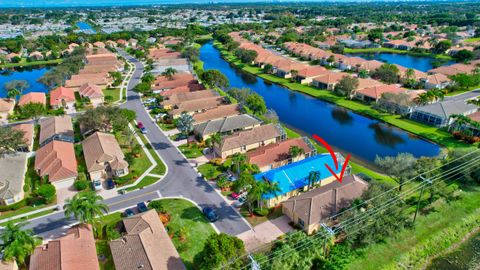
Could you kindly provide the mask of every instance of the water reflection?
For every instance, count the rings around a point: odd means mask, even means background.
[[[353,118],[346,109],[337,107],[339,108],[334,108],[331,113],[333,119],[338,123],[342,125],[352,125],[353,123]]]
[[[378,123],[368,125],[370,129],[374,130],[374,137],[376,141],[377,142],[383,145],[393,148],[398,144],[406,143],[405,142],[405,140],[400,136],[396,134],[392,128],[385,125],[386,124]]]

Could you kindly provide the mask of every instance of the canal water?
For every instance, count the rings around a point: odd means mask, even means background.
[[[200,58],[204,63],[204,69],[217,69],[227,76],[231,87],[244,88],[250,88],[262,96],[265,100],[267,107],[274,110],[278,114],[280,121],[295,130],[307,135],[317,134],[338,150],[344,153],[350,153],[356,158],[370,163],[374,161],[376,156],[393,156],[403,152],[409,152],[417,157],[424,156],[435,156],[439,154],[440,150],[439,146],[419,138],[409,133],[381,122],[357,114],[337,106],[301,93],[294,92],[275,84],[270,83],[260,78],[234,68],[229,63],[222,59],[220,53],[210,42],[202,46],[200,50]]]
[[[433,63],[436,59],[429,57],[415,56],[406,54],[384,53],[358,53],[354,54],[348,54],[351,56],[360,57],[369,60],[376,60],[384,62],[391,64],[397,64],[404,67],[416,69],[425,72],[429,70],[434,68]],[[443,63],[446,64],[451,64],[454,62]]]
[[[427,270],[469,270],[480,269],[480,232],[471,237],[465,242],[453,251],[441,257],[434,259],[431,264],[427,268]]]
[[[40,66],[42,67],[27,67],[20,69],[12,69],[0,70],[0,98],[7,97],[7,93],[4,87],[6,83],[15,80],[24,80],[28,82],[29,86],[26,90],[23,91],[23,95],[29,92],[43,92],[48,93],[48,88],[43,84],[39,82],[38,83],[38,79],[44,75],[51,67]]]

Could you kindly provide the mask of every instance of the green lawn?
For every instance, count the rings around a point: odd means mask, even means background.
[[[298,91],[323,100],[333,103],[351,110],[357,113],[381,120],[385,122],[419,136],[437,143],[445,147],[451,148],[460,147],[471,147],[471,146],[457,140],[455,140],[451,134],[445,130],[430,126],[407,119],[403,119],[398,115],[392,115],[380,112],[368,105],[360,102],[343,98],[336,95],[332,91],[318,89],[310,86],[290,82],[290,80],[281,78],[270,74],[264,74],[260,68],[243,64],[233,55],[223,49],[221,44],[215,41],[215,45],[219,48],[224,58],[229,62],[233,64],[237,67],[271,82],[282,85],[294,91]]]
[[[211,177],[211,178],[215,178],[222,173],[223,173],[222,168],[221,166],[217,166],[213,164],[209,163],[204,163],[206,164],[203,164],[198,167],[198,171],[204,176],[208,178],[209,178],[210,175],[208,174],[212,174]]]
[[[143,187],[148,186],[152,184],[153,184],[159,180],[159,178],[158,177],[146,176],[136,185],[131,187],[129,187],[124,190],[129,191],[130,191],[143,188]]]
[[[120,88],[106,88],[108,89],[103,89],[103,93],[105,98],[105,101],[110,104],[116,102],[120,100]],[[109,98],[106,97],[111,97],[111,100],[109,100]]]
[[[155,151],[152,146],[148,141],[143,134],[139,133],[138,133],[142,141],[145,145],[145,146],[148,150],[154,159],[157,163],[157,166],[152,169],[153,170],[149,172],[153,174],[161,175],[165,174],[166,170],[166,167],[162,160],[159,157]]]
[[[21,67],[30,66],[41,65],[54,64],[58,64],[62,62],[63,61],[62,59],[46,60],[28,62],[25,58],[21,58],[23,59],[18,63],[10,63],[2,64],[0,65],[0,69],[4,68]]]
[[[48,209],[48,210],[38,212],[38,213],[33,214],[25,216],[21,218],[16,219],[12,220],[15,222],[26,221],[35,218],[53,213],[56,210],[52,209]],[[40,208],[26,207],[17,211],[8,213],[1,216],[0,215],[0,220],[1,220],[18,215],[30,212],[31,211],[37,210]],[[4,224],[8,222],[3,222],[5,223],[0,223],[0,226],[6,225]]]
[[[101,238],[100,239],[96,238],[96,246],[97,254],[105,256],[106,260],[102,261],[99,260],[100,269],[105,270],[115,270],[114,264],[111,252],[108,244],[109,240]],[[101,230],[104,226],[114,226],[122,220],[121,213],[116,213],[106,215],[100,218],[96,226],[97,230]]]
[[[471,38],[464,40],[464,42],[471,43],[476,42],[480,42],[480,37],[475,37],[477,38]]]
[[[142,147],[139,156],[133,156],[129,162],[129,174],[125,176],[115,179],[116,183],[121,186],[126,185],[133,182],[145,172],[152,164],[148,158]],[[131,150],[127,143],[126,143],[124,138],[120,134],[116,134],[117,139],[125,156],[131,156]]]
[[[181,145],[178,147],[181,152],[189,159],[191,159],[199,157],[203,155],[202,150],[198,145],[194,143],[189,143],[191,144],[185,144]]]
[[[183,261],[188,269],[193,269],[193,259],[203,248],[205,242],[209,235],[215,233],[214,229],[206,219],[198,208],[190,202],[182,199],[164,199],[159,201],[159,205],[165,209],[170,216],[170,221],[166,225],[169,234],[174,236],[172,240]],[[184,239],[181,239],[182,230],[185,232]]]
[[[410,269],[419,269],[419,266],[425,261],[427,257],[436,255],[462,239],[464,235],[468,232],[470,228],[462,223],[468,217],[480,219],[480,212],[478,208],[480,204],[480,187],[475,190],[466,192],[464,196],[459,200],[449,204],[443,203],[435,207],[435,211],[427,216],[420,216],[417,220],[416,227],[412,230],[403,230],[397,233],[395,237],[388,238],[384,243],[372,244],[360,252],[361,255],[352,261],[349,265],[348,269],[356,270],[357,269],[367,270],[372,269],[393,269],[398,262],[402,262],[404,265],[412,263],[418,264]],[[479,225],[472,223],[472,229]]]

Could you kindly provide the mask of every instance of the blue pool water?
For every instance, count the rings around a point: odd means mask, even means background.
[[[392,64],[397,64],[407,68],[411,68],[419,70],[425,72],[433,68],[433,62],[435,59],[428,57],[414,56],[406,54],[384,53],[371,53],[367,54],[350,54],[350,56],[354,56],[359,57],[370,60],[376,60]],[[451,64],[450,62],[445,64]]]
[[[0,70],[0,97],[6,97],[7,95],[6,91],[4,87],[5,83],[9,82],[13,80],[25,80],[29,83],[29,88],[23,91],[23,94],[30,92],[43,92],[47,93],[48,89],[45,85],[38,82],[37,80],[45,74],[49,69],[49,67],[42,67],[40,68],[35,68],[20,70]]]
[[[200,58],[204,63],[204,69],[217,69],[227,76],[231,86],[240,88],[244,87],[252,89],[264,98],[268,108],[275,110],[279,117],[281,122],[294,129],[308,135],[317,134],[338,150],[345,154],[351,153],[355,158],[370,162],[374,161],[376,155],[383,156],[393,156],[403,152],[409,152],[417,157],[424,156],[437,156],[440,150],[439,146],[419,138],[409,133],[373,119],[368,118],[337,106],[301,93],[294,92],[278,85],[267,82],[262,79],[234,68],[221,58],[220,53],[210,42],[201,47]]]

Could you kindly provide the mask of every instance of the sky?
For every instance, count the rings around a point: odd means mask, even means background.
[[[0,8],[37,7],[76,7],[99,6],[121,6],[144,5],[178,4],[184,4],[193,3],[197,4],[212,3],[230,3],[253,2],[262,2],[266,3],[271,2],[341,2],[356,1],[354,0],[282,0],[210,0],[0,0]],[[361,2],[372,2],[376,0],[364,0]],[[386,2],[395,0],[382,0]]]

